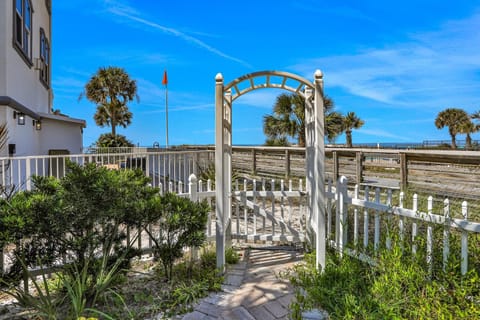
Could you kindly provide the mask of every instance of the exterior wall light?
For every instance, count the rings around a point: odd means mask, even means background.
[[[42,127],[41,122],[40,120],[32,120],[32,123],[36,130],[41,130]]]
[[[18,125],[25,125],[25,114],[23,113],[14,111],[13,114],[13,118],[18,120],[17,121]]]

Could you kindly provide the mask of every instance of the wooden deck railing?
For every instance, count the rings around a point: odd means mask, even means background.
[[[471,199],[480,199],[480,151],[448,150],[404,150],[382,149],[332,148],[326,147],[325,169],[326,177],[334,181],[343,175],[347,177],[350,184],[360,184],[378,186],[396,187],[403,189],[412,188],[418,191],[426,191],[450,197],[461,197]],[[238,174],[252,178],[264,177],[277,178],[305,178],[305,149],[293,147],[256,147],[234,146],[232,150],[232,167]],[[214,150],[214,147],[187,147],[195,148]]]

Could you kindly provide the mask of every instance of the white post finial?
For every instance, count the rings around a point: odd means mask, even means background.
[[[197,187],[198,189],[197,182],[197,177],[193,174],[192,173],[189,177],[189,188],[190,200],[194,201],[194,202],[198,201],[198,192]]]

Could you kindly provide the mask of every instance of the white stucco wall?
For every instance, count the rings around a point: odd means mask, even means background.
[[[85,121],[51,114],[52,100],[51,89],[47,88],[40,80],[40,71],[35,69],[35,60],[40,57],[40,27],[44,30],[50,45],[50,57],[52,49],[51,28],[51,19],[44,0],[31,0],[33,12],[32,19],[32,34],[31,43],[32,53],[30,65],[15,48],[13,42],[14,0],[0,0],[0,97],[5,105],[0,105],[0,123],[8,123],[8,137],[7,147],[0,151],[0,156],[8,156],[8,144],[16,144],[16,152],[13,156],[44,155],[53,149],[66,150],[73,154],[81,152],[83,142],[81,128],[85,125]],[[12,117],[16,107],[18,111],[26,113],[25,125],[18,125],[17,120]],[[41,119],[42,125],[42,130],[36,130],[31,118]],[[50,58],[50,71],[53,63]]]
[[[0,1],[0,96],[5,96],[6,90],[6,52],[7,36],[6,38],[7,29],[12,29],[7,27],[7,1]]]
[[[32,1],[33,13],[32,18],[32,60],[33,66],[28,65],[14,47],[12,42],[13,34],[13,1],[2,0],[7,9],[3,13],[6,17],[6,36],[5,47],[2,46],[6,53],[6,73],[8,76],[6,80],[6,89],[7,95],[36,112],[49,112],[50,105],[49,98],[49,91],[41,82],[39,76],[39,70],[35,70],[35,59],[40,57],[40,28],[44,29],[47,36],[50,34],[50,18],[44,1]]]
[[[42,128],[40,131],[40,137],[39,152],[42,154],[48,154],[49,150],[55,149],[60,150],[68,150],[70,154],[77,154],[81,153],[83,144],[83,137],[80,126],[76,123],[61,122],[50,119],[42,119]]]

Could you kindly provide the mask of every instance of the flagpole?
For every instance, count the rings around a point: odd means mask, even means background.
[[[165,69],[163,77],[162,84],[165,85],[165,101],[166,119],[166,148],[170,147],[169,146],[168,135],[168,85],[167,72]]]
[[[165,85],[165,89],[166,89],[165,93],[166,109],[166,147],[167,149],[169,145],[168,136],[168,87],[169,86]]]

